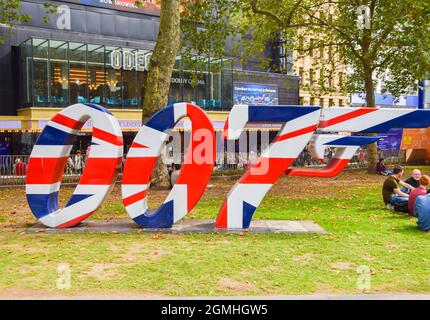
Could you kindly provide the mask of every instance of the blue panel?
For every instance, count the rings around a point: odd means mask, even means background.
[[[388,94],[384,95],[380,93],[376,93],[375,96],[375,103],[378,105],[393,105],[394,99],[392,95]]]
[[[46,125],[36,142],[36,145],[69,145],[73,144],[74,141],[76,136],[74,134],[70,134],[59,129]]]
[[[243,204],[243,220],[242,224],[244,229],[245,229],[249,228],[252,218],[257,208],[248,203],[244,201]]]
[[[160,208],[151,214],[146,213],[139,216],[133,219],[139,225],[144,228],[158,229],[161,228],[169,228],[173,225],[174,219],[174,200],[168,202],[161,205]]]
[[[33,213],[36,217],[38,219],[49,214],[58,210],[58,191],[50,194],[27,194],[27,199],[30,207]]]
[[[79,202],[88,198],[94,195],[95,194],[73,194],[69,201],[68,202],[66,206],[67,207]]]
[[[410,113],[394,119],[375,126],[362,131],[361,132],[365,133],[369,133],[386,132],[392,128],[426,128],[430,126],[430,110],[417,110]]]
[[[174,109],[173,105],[169,105],[152,116],[145,124],[147,126],[157,130],[163,132],[174,127],[175,124],[174,119]]]
[[[112,115],[112,113],[107,109],[99,105],[90,103],[85,103],[85,105],[89,107],[108,114]]]
[[[406,99],[406,106],[411,107],[421,107],[418,96],[407,96]]]
[[[249,122],[286,122],[299,117],[310,113],[320,109],[320,107],[310,106],[252,106],[247,107],[249,108]]]
[[[330,145],[349,146],[356,146],[367,145],[377,141],[380,137],[371,137],[353,136],[349,136],[347,137],[343,137],[330,142],[325,143],[324,145]]]

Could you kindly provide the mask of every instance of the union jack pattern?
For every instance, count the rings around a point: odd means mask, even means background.
[[[113,186],[120,168],[123,155],[123,140],[120,125],[113,115],[106,109],[98,105],[92,104],[75,104],[64,109],[54,116],[47,124],[38,138],[30,156],[26,180],[26,194],[29,205],[34,215],[40,222],[49,227],[61,228],[75,226],[90,215],[101,205]],[[65,166],[76,136],[78,132],[89,118],[93,123],[93,132],[90,150],[84,171],[78,185],[64,208],[60,209],[58,205],[58,195]]]
[[[193,104],[185,103],[178,103],[169,106],[160,111],[150,118],[137,135],[128,153],[126,162],[124,167],[122,187],[123,203],[129,215],[136,223],[145,228],[169,228],[176,222],[184,217],[196,204],[205,190],[213,170],[216,154],[215,133],[211,122],[203,110]],[[152,171],[160,154],[163,144],[168,137],[167,130],[173,128],[176,122],[186,116],[190,118],[192,125],[192,131],[190,143],[181,172],[175,185],[162,205],[153,213],[148,213],[147,197]],[[199,148],[203,148],[202,153],[208,153],[204,155],[198,154],[204,159],[197,159],[195,152]],[[204,136],[204,142],[200,141],[202,132]]]
[[[305,146],[316,129],[320,115],[320,107],[310,107],[274,106],[263,108],[258,106],[236,105],[231,111],[225,130],[225,138],[230,139],[238,139],[247,122],[286,122],[270,146],[264,150],[258,162],[253,165],[230,191],[220,210],[216,222],[217,229],[244,229],[248,228],[255,211],[266,194],[277,180],[289,167]]]
[[[369,144],[377,141],[378,137],[354,136],[344,136],[329,134],[320,134],[312,135],[314,131],[318,133],[350,132],[369,133],[385,132],[392,128],[425,128],[430,126],[430,115],[428,110],[403,109],[361,108],[335,107],[322,109],[316,108],[311,114],[305,111],[311,107],[270,106],[266,108],[242,105],[233,106],[224,131],[224,138],[233,140],[238,139],[241,131],[248,121],[272,122],[289,121],[281,130],[270,146],[263,152],[259,161],[249,169],[236,185],[232,188],[219,212],[216,222],[216,226],[221,229],[248,229],[256,209],[266,194],[283,172],[290,176],[331,177],[338,175],[348,163],[360,146]],[[325,147],[337,147],[336,154],[324,169],[287,169],[312,137],[314,152],[321,160]],[[258,172],[258,168],[263,166],[267,167],[264,172]],[[295,115],[289,119],[287,115]],[[299,111],[305,107],[302,114]]]

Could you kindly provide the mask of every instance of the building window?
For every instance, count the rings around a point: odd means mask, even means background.
[[[143,102],[150,51],[110,46],[42,39],[31,38],[22,44],[20,49],[22,106],[64,107],[70,104],[91,102],[110,108],[134,108],[143,107]],[[231,59],[215,59],[208,57],[195,56],[191,59],[199,60],[197,66],[193,64],[185,65],[183,57],[178,57],[174,68],[169,95],[169,102],[190,101],[204,108],[220,110],[229,110],[232,105],[233,81],[233,68]]]
[[[303,67],[299,67],[299,71],[300,83],[303,84],[304,82],[304,69]]]
[[[328,84],[329,88],[332,88],[333,86],[333,77],[331,73],[328,78]]]
[[[311,86],[314,85],[315,79],[315,70],[311,68],[310,70],[309,68],[309,82]]]
[[[315,97],[311,97],[310,100],[310,105],[313,106],[315,105]]]
[[[339,106],[342,107],[344,106],[344,100],[343,99],[339,99]]]
[[[312,37],[309,42],[309,55],[310,57],[314,57],[314,43],[315,41]]]
[[[333,99],[329,99],[329,107],[335,106],[334,105],[334,100]]]
[[[325,105],[324,101],[325,99],[324,98],[320,98],[320,102],[319,103],[321,108],[323,108]]]
[[[343,79],[344,81],[343,77],[343,73],[339,73],[338,76],[338,83],[340,88],[344,87],[343,86]]]

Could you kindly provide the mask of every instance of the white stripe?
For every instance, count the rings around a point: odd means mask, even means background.
[[[134,195],[140,192],[144,191],[148,188],[148,184],[122,184],[121,188],[122,190],[122,198],[124,199]]]
[[[352,158],[360,147],[358,146],[349,146],[347,147],[342,147],[336,148],[336,151],[334,156],[332,157],[339,159],[352,159]]]
[[[94,211],[101,205],[109,192],[111,185],[78,185],[75,190],[74,195],[85,194],[93,194],[92,196],[65,208],[50,214],[39,219],[43,224],[49,227],[56,227],[84,215]]]
[[[187,103],[176,103],[173,108],[174,110],[174,121],[175,123],[179,120],[187,115]]]
[[[335,124],[325,128],[319,128],[318,131],[323,132],[345,131],[352,132],[357,132],[362,131],[367,129],[384,123],[407,114],[414,112],[416,110],[410,109],[379,109],[377,110],[358,117]],[[321,121],[327,121],[337,117],[361,109],[359,108],[350,108],[338,107],[336,108],[326,108],[322,109]]]
[[[175,184],[172,189],[168,196],[164,202],[165,203],[166,203],[173,200],[174,208],[174,217],[173,222],[175,223],[181,219],[187,214],[188,210],[187,204],[188,200],[187,187],[189,187],[185,184]]]
[[[123,146],[119,146],[113,145],[104,141],[93,137],[92,142],[99,143],[99,144],[90,146],[89,158],[118,158],[123,156]]]
[[[126,207],[126,210],[130,218],[134,219],[146,213],[148,209],[147,200],[147,198],[142,199],[144,200],[140,200]]]
[[[257,208],[263,199],[266,194],[272,186],[272,184],[243,184],[237,183],[232,189],[229,194],[227,200],[227,229],[243,229],[243,201],[245,201],[253,206]]]
[[[57,129],[67,133],[77,135],[79,131],[80,130],[70,128],[61,124],[57,123],[53,121],[49,121],[46,125]]]
[[[317,125],[320,117],[321,111],[320,109],[317,110],[312,112],[291,120],[286,123],[281,130],[282,131],[278,135],[283,135],[292,132],[312,126],[313,126]]]
[[[304,148],[309,141],[313,134],[314,133],[308,133],[292,138],[273,143],[262,152],[261,157],[270,158],[296,158]]]
[[[51,194],[51,193],[59,191],[61,183],[62,182],[56,182],[58,183],[48,184],[26,184],[26,194]]]
[[[133,157],[155,157],[159,156],[164,142],[166,141],[169,135],[160,131],[154,129],[147,126],[143,126],[139,132],[135,137],[134,142],[149,147],[147,148],[130,148],[126,158]]]
[[[227,132],[229,140],[238,140],[249,118],[249,109],[248,105],[234,105],[229,114],[228,119],[228,130]]]
[[[92,185],[78,184],[74,192],[73,193],[74,195],[81,194],[103,194],[108,192],[111,187],[111,185]]]
[[[69,156],[71,150],[73,146],[74,145],[36,145],[35,144],[31,153],[31,157],[38,158],[59,158]]]

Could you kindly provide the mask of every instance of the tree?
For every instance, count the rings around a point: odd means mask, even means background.
[[[345,64],[350,71],[345,79],[344,84],[350,93],[365,93],[367,107],[375,107],[375,85],[377,80],[383,80],[385,84],[385,92],[390,92],[396,97],[407,92],[412,88],[416,88],[419,80],[423,80],[430,68],[430,2],[426,0],[356,0],[352,1],[308,0],[246,0],[237,1],[241,19],[237,20],[242,26],[247,25],[254,35],[253,41],[266,39],[270,35],[285,34],[290,40],[290,49],[306,51],[321,48],[329,48],[333,54],[315,60],[323,74],[334,73],[338,64]],[[369,157],[368,172],[375,172],[377,156],[376,143],[369,147]],[[302,40],[304,35],[316,37],[304,45]],[[328,89],[320,85],[319,90]]]
[[[4,26],[13,29],[17,23],[23,23],[30,22],[33,18],[27,14],[23,14],[20,12],[21,4],[21,0],[0,0],[0,26]],[[47,14],[51,14],[56,12],[57,5],[45,1],[44,5]],[[47,22],[49,18],[48,15],[43,18],[44,22]],[[2,44],[4,40],[1,36],[0,39],[0,44]]]
[[[169,91],[173,69],[180,46],[180,0],[160,0],[160,20],[159,31],[156,44],[150,60],[144,95],[143,121],[151,116],[157,111],[167,105]],[[169,183],[167,169],[160,158],[158,161],[156,171],[151,182],[154,186],[161,187],[168,187]]]

